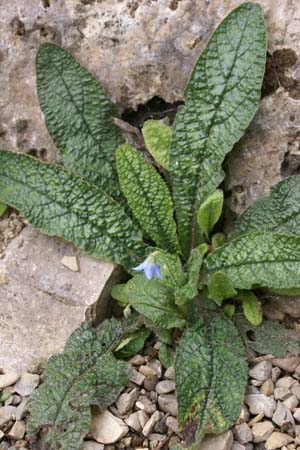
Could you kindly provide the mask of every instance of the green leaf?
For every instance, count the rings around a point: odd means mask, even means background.
[[[172,132],[171,128],[159,121],[155,120],[149,120],[144,123],[142,130],[143,135],[146,146],[148,150],[158,164],[162,167],[167,170],[169,169],[169,152]]]
[[[187,446],[198,442],[207,434],[221,433],[231,426],[239,415],[247,381],[248,371],[245,352],[243,345],[236,329],[231,321],[222,316],[212,313],[208,315],[196,316],[192,323],[188,325],[179,344],[176,354],[175,363],[175,373],[176,389],[179,408],[178,421],[183,433],[183,437]]]
[[[161,343],[161,344],[158,355],[159,360],[166,369],[174,365],[175,352],[174,351],[172,348],[164,343]]]
[[[31,415],[28,424],[28,431],[31,436],[41,432],[42,438],[39,446],[48,450],[77,450],[89,428],[91,418],[90,405],[96,405],[104,409],[114,402],[130,378],[131,368],[127,363],[117,360],[113,357],[112,352],[127,333],[131,333],[140,326],[135,318],[119,321],[113,319],[104,321],[99,327],[95,328],[85,324],[75,331],[69,339],[62,354],[58,354],[51,357],[44,373],[44,382],[33,394],[30,401]]]
[[[233,304],[226,304],[225,306],[224,304],[223,311],[224,309],[224,314],[225,314],[227,318],[231,319],[234,315],[235,311],[235,305]]]
[[[220,272],[215,272],[209,277],[208,284],[208,297],[213,300],[219,305],[221,305],[223,300],[228,299],[234,297],[238,292],[234,289],[230,280],[224,273]]]
[[[160,250],[158,250],[154,252],[155,254],[155,263],[160,265],[160,270],[162,277],[160,283],[167,287],[176,288],[182,286],[186,281],[186,275],[183,271],[180,259],[177,255],[164,252]]]
[[[243,311],[246,318],[253,326],[258,326],[262,323],[263,317],[261,309],[261,305],[258,299],[254,293],[249,291],[245,291],[243,292],[239,292],[236,297],[242,301]]]
[[[0,199],[20,210],[29,222],[40,230],[52,236],[60,236],[71,242],[92,256],[112,261],[122,265],[127,268],[131,268],[144,259],[146,247],[142,240],[141,233],[125,213],[122,207],[103,191],[94,186],[89,184],[60,166],[43,163],[29,156],[2,150],[0,154]]]
[[[226,238],[224,234],[219,232],[212,236],[211,243],[214,250],[226,244]]]
[[[223,206],[224,196],[222,191],[218,189],[207,198],[202,204],[199,209],[197,217],[198,219],[198,223],[201,229],[205,234],[207,238],[208,238],[215,225],[218,221],[221,215]]]
[[[143,158],[141,154],[128,145],[124,145],[118,148],[116,156],[118,174],[121,187],[130,207],[141,226],[145,231],[156,243],[160,247],[172,253],[178,251],[179,247],[176,232],[176,225],[173,216],[174,212],[172,199],[166,184],[150,163],[146,162]]]
[[[115,152],[118,146],[125,141],[120,130],[114,123],[112,116],[116,116],[117,112],[115,108],[99,85],[96,79],[84,68],[65,50],[51,43],[45,43],[40,46],[37,57],[37,83],[39,100],[48,130],[62,157],[65,166],[84,177],[90,182],[102,188],[114,197],[120,197],[115,161]]]
[[[173,290],[161,284],[158,280],[154,278],[150,281],[146,279],[143,275],[138,275],[128,281],[126,289],[126,294],[130,304],[134,309],[157,325],[166,329],[175,328],[183,328],[185,321],[174,302]],[[115,296],[115,290],[113,290],[111,295]]]
[[[294,354],[299,354],[300,350],[300,335],[291,329],[286,328],[283,324],[276,321],[264,320],[261,325],[257,327],[252,325],[244,318],[242,314],[237,314],[235,317],[235,323],[245,342],[248,348],[258,353],[263,354],[272,355],[278,358],[282,358],[286,356],[287,352]]]
[[[203,260],[204,255],[207,247],[206,244],[203,244],[200,249],[198,248],[192,250],[191,255],[188,261],[187,268],[187,280],[185,284],[181,287],[175,289],[176,304],[181,305],[186,303],[195,297],[198,293],[198,286],[200,270]]]
[[[278,289],[300,288],[300,236],[293,236],[265,233],[248,233],[237,238],[227,245],[216,250],[207,257],[202,267],[202,273],[211,274],[215,272],[223,272],[231,281],[234,288],[244,290],[250,290],[254,287],[266,287]]]
[[[234,236],[247,232],[258,231],[264,231],[287,234],[300,234],[300,177],[297,175],[284,180],[271,188],[271,195],[257,201],[246,210],[238,219],[235,226]]]
[[[197,245],[200,232],[197,222],[197,213],[200,205],[218,186],[224,178],[221,166],[225,156],[242,136],[255,114],[259,100],[262,81],[265,68],[266,46],[266,32],[261,7],[253,3],[244,3],[229,14],[217,28],[195,66],[185,92],[185,105],[179,108],[174,125],[170,150],[170,176],[179,230],[179,239],[183,251],[187,256],[191,248]]]
[[[3,214],[6,212],[7,208],[7,205],[4,203],[0,201],[0,217],[4,215]]]
[[[144,327],[134,332],[123,340],[117,348],[113,354],[119,359],[126,359],[132,356],[137,354],[144,346],[146,340],[152,332]]]

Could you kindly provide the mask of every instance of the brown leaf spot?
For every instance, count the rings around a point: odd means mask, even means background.
[[[187,447],[188,447],[194,443],[195,441],[195,435],[197,431],[199,422],[199,419],[195,419],[191,418],[189,420],[185,422],[183,432],[183,438]]]

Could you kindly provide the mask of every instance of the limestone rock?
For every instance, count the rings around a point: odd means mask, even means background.
[[[160,395],[158,398],[158,404],[161,410],[167,413],[169,413],[173,416],[176,417],[178,413],[178,407],[177,400],[175,394],[163,394],[165,395]]]
[[[277,432],[273,432],[269,437],[266,442],[265,445],[266,450],[274,450],[282,447],[287,445],[292,442],[293,442],[294,438],[284,433]]]
[[[272,368],[272,363],[269,361],[263,361],[261,362],[260,362],[250,369],[249,374],[250,377],[255,379],[256,380],[264,381],[268,379],[270,377]]]
[[[234,430],[235,439],[242,444],[245,444],[252,441],[252,433],[250,428],[248,424],[247,423],[243,423],[241,424],[236,426]]]
[[[291,355],[286,356],[288,357],[282,358],[275,358],[272,360],[273,364],[282,369],[290,373],[293,373],[298,365],[300,364],[300,358],[299,356]]]
[[[6,250],[5,256],[0,262],[0,274],[5,274],[6,284],[0,284],[0,292],[2,308],[0,318],[0,366],[10,371],[17,371],[21,372],[35,359],[47,359],[52,354],[62,350],[68,337],[84,320],[86,311],[100,298],[99,303],[94,310],[94,318],[103,319],[107,311],[107,307],[111,285],[119,276],[119,272],[113,264],[90,258],[67,242],[46,236],[28,226],[9,245]],[[81,272],[73,272],[61,265],[62,256],[66,254],[76,254],[80,262]]]
[[[20,377],[20,375],[18,372],[14,371],[5,371],[2,373],[0,373],[0,389],[2,389],[12,385],[17,382]]]
[[[253,440],[254,443],[258,443],[266,441],[271,434],[274,431],[274,427],[271,421],[265,421],[263,422],[255,423],[252,428]]]
[[[290,410],[282,402],[278,402],[277,405],[276,409],[273,415],[272,420],[274,423],[280,427],[282,427],[288,424],[294,424],[294,421],[293,416]]]
[[[29,396],[39,384],[40,379],[39,375],[35,374],[31,374],[27,372],[25,372],[21,377],[14,387],[14,391],[23,397],[28,396]]]
[[[205,438],[202,442],[199,447],[199,450],[230,450],[232,449],[233,441],[233,435],[231,431],[230,430],[226,432],[215,436],[209,436]]]
[[[138,393],[137,389],[134,389],[127,393],[123,393],[123,394],[119,396],[118,400],[116,401],[116,405],[121,415],[124,415],[130,411],[134,405],[135,402],[137,398]]]
[[[276,407],[276,403],[273,399],[262,394],[249,394],[251,395],[246,395],[245,400],[246,403],[249,407],[251,413],[255,415],[256,414],[258,414],[262,412],[267,417],[272,417]]]
[[[8,437],[14,440],[20,440],[24,438],[26,428],[25,427],[25,423],[22,421],[16,421],[13,426],[10,430],[8,434]]]
[[[106,410],[102,412],[98,412],[93,414],[89,432],[89,436],[96,440],[98,442],[104,444],[112,444],[116,442],[126,435],[129,430],[126,424],[120,419],[116,417],[108,411]]]
[[[126,420],[125,418],[125,423],[131,428],[135,431],[139,433],[142,429],[142,427],[139,420],[139,413],[137,412],[133,412]]]
[[[13,406],[2,406],[4,407],[0,407],[0,427],[1,427],[7,423],[10,420],[15,417],[17,408]]]
[[[162,380],[164,381],[160,381],[156,386],[156,391],[159,395],[164,394],[171,393],[169,392],[175,391],[175,382],[171,380]]]
[[[82,448],[82,450],[104,450],[104,445],[102,444],[100,444],[94,441],[84,441]]]

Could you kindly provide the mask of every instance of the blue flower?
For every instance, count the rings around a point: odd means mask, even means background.
[[[159,279],[163,279],[160,270],[160,264],[154,262],[153,258],[151,256],[147,258],[147,259],[137,266],[133,268],[133,270],[138,271],[144,271],[145,275],[148,280],[150,280],[155,276]]]

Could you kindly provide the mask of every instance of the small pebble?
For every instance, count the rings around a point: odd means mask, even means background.
[[[131,376],[130,381],[140,386],[142,385],[145,379],[145,376],[141,373],[133,369],[132,372]]]
[[[166,420],[166,424],[168,428],[170,428],[175,434],[180,435],[180,433],[178,425],[178,420],[175,418],[171,416],[168,416]]]
[[[270,397],[268,397],[262,394],[254,394],[250,395],[246,395],[245,400],[246,403],[249,407],[251,413],[255,415],[256,414],[258,414],[262,412],[266,417],[270,417],[271,418],[276,408],[276,402]]]
[[[290,396],[290,392],[289,388],[283,387],[276,387],[274,391],[274,399],[277,400],[284,400]]]
[[[271,421],[265,421],[263,422],[257,423],[253,425],[252,431],[253,437],[253,442],[256,443],[265,442],[274,430],[274,427]]]
[[[39,384],[40,379],[39,375],[26,372],[25,372],[16,384],[14,388],[16,393],[20,395],[22,397],[31,395],[32,393]]]
[[[281,370],[279,367],[273,367],[271,373],[271,378],[273,382],[274,384],[280,376],[282,371]]]
[[[234,429],[234,431],[235,439],[242,444],[245,444],[252,441],[252,433],[250,428],[248,424],[244,422],[244,423],[241,424],[236,426]]]
[[[266,450],[275,450],[289,444],[290,443],[294,440],[293,437],[290,436],[284,433],[277,432],[273,432],[269,437],[266,442],[265,445]]]
[[[14,371],[6,371],[8,372],[0,373],[0,389],[3,389],[10,386],[14,384],[19,380],[20,376],[20,375],[18,372]]]
[[[167,394],[171,392],[175,391],[175,382],[171,380],[162,380],[164,381],[160,381],[156,386],[156,391],[159,395],[163,394]]]
[[[173,367],[172,366],[170,367],[165,371],[164,376],[165,379],[169,379],[174,381],[175,379],[175,371]]]
[[[158,379],[156,375],[154,376],[147,376],[144,381],[143,385],[146,390],[150,392],[155,390],[156,384],[157,386]]]
[[[160,414],[159,411],[155,411],[146,423],[142,430],[142,434],[146,437],[151,433],[156,423],[160,418]]]
[[[160,395],[158,398],[158,402],[159,408],[163,411],[167,413],[170,413],[172,416],[177,417],[178,413],[178,407],[177,400],[175,394],[163,394],[165,395]]]
[[[69,256],[65,255],[62,259],[61,262],[63,265],[72,271],[77,272],[79,271],[79,267],[78,260],[76,256]]]
[[[274,392],[274,384],[272,380],[272,379],[268,378],[262,385],[260,391],[260,393],[265,395],[267,396],[271,396]]]
[[[20,440],[24,437],[26,429],[25,427],[25,423],[22,421],[16,421],[13,426],[7,435],[7,436],[13,440]]]
[[[131,358],[130,357],[129,363],[136,366],[140,366],[144,364],[145,363],[145,359],[144,356],[138,354],[136,355]]]
[[[264,381],[270,377],[272,369],[272,365],[271,361],[267,360],[266,361],[262,361],[255,365],[249,372],[249,376],[257,380]]]
[[[151,377],[156,376],[157,372],[150,367],[146,365],[142,365],[141,367],[140,365],[139,372],[142,374],[146,377]]]
[[[289,410],[293,410],[298,406],[299,402],[298,398],[294,395],[289,396],[291,397],[286,398],[283,402],[283,403]]]

